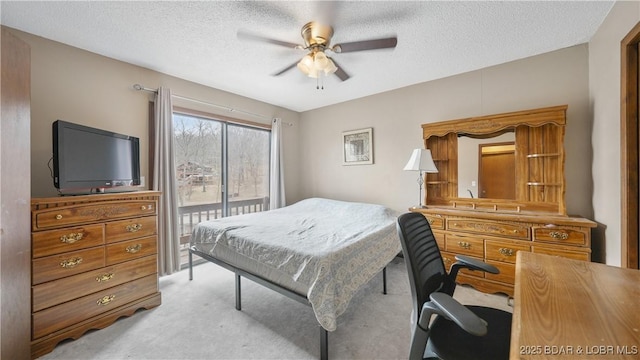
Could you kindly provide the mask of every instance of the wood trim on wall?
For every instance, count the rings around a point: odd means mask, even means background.
[[[0,116],[2,120],[0,127],[0,161],[2,169],[0,176],[1,205],[3,213],[0,217],[0,240],[1,246],[0,261],[0,359],[31,359],[31,239],[30,202],[31,193],[30,148],[30,134],[31,120],[30,103],[31,67],[30,46],[1,25],[1,56]]]
[[[639,269],[639,229],[638,225],[639,217],[639,186],[638,181],[639,161],[638,154],[639,146],[638,107],[639,103],[638,80],[640,58],[639,54],[640,32],[640,21],[625,37],[621,42],[621,176],[622,180],[621,189],[621,236],[621,263],[622,267]]]

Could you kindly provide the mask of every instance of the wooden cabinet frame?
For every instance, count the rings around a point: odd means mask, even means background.
[[[565,156],[563,143],[565,130],[567,105],[551,107],[431,123],[422,125],[424,144],[426,148],[430,149],[439,172],[426,174],[425,187],[425,204],[439,206],[451,206],[458,209],[478,210],[500,212],[537,212],[560,215],[566,215],[564,166]],[[514,131],[516,139],[516,199],[507,200],[476,198],[458,198],[458,135],[488,136],[506,131]]]

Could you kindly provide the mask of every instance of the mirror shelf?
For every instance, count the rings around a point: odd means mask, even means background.
[[[425,148],[430,149],[439,172],[425,175],[425,203],[427,207],[446,207],[487,212],[526,213],[538,213],[566,215],[564,165],[564,137],[567,105],[557,106],[423,124],[422,128]],[[513,171],[509,177],[514,184],[506,186],[516,190],[509,195],[483,196],[496,193],[479,189],[488,188],[491,181],[498,181],[501,177],[484,174],[480,170],[478,176],[479,188],[477,198],[470,189],[466,189],[472,197],[460,197],[465,194],[465,188],[459,191],[459,164],[465,166],[471,156],[465,151],[459,151],[459,138],[468,136],[477,139],[489,139],[510,132],[515,134],[514,149],[512,157]]]

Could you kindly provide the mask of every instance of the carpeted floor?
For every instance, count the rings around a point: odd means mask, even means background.
[[[235,311],[234,274],[208,262],[194,268],[194,281],[188,281],[188,269],[160,279],[160,289],[162,293],[162,305],[154,309],[138,311],[134,316],[120,319],[108,328],[89,332],[76,341],[64,341],[42,359],[294,359],[319,359],[320,330],[311,308],[245,279],[242,284],[242,311]],[[403,258],[397,258],[388,266],[388,295],[382,295],[382,275],[378,276],[360,290],[339,320],[338,329],[329,333],[329,359],[407,359],[410,330],[411,297]],[[505,296],[483,294],[467,287],[458,286],[455,297],[464,304],[480,304],[510,310]]]

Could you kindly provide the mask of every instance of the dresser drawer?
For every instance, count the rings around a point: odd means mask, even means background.
[[[35,285],[40,283],[57,279],[100,268],[105,266],[105,254],[104,247],[99,247],[40,258],[32,260],[32,284]]]
[[[444,263],[446,271],[449,272],[450,269],[453,264],[457,261],[455,258],[455,254],[447,252],[442,252],[443,263]],[[483,277],[484,273],[481,271],[476,271],[468,269],[462,268],[464,269],[460,269],[459,274],[464,274],[475,277]],[[475,260],[482,261],[482,259],[476,258],[477,259]]]
[[[128,282],[135,279],[150,275],[156,274],[157,270],[157,263],[156,256],[148,256],[143,258],[108,267],[86,272],[57,280],[37,285],[32,288],[32,300],[34,312],[99,291]]]
[[[102,224],[90,225],[83,227],[78,227],[61,230],[54,230],[32,233],[32,254],[33,258],[38,258],[51,255],[98,246],[104,244],[104,228]]]
[[[156,201],[149,201],[138,200],[132,201],[106,202],[99,204],[78,205],[33,211],[33,231],[38,230],[62,227],[107,220],[150,215],[156,215]]]
[[[450,234],[446,234],[445,239],[445,250],[452,253],[472,256],[480,258],[484,258],[484,252],[483,239],[476,237]]]
[[[590,261],[591,256],[589,252],[576,251],[572,249],[565,247],[551,247],[539,246],[534,244],[531,248],[532,248],[531,252],[563,257],[578,260],[586,261]]]
[[[444,230],[444,220],[442,216],[441,215],[423,214],[429,223],[431,228],[434,230]]]
[[[37,339],[41,337],[72,325],[140,298],[157,292],[158,288],[158,281],[156,275],[151,275],[102,291],[89,295],[37,312],[33,313],[33,339]]]
[[[122,262],[131,260],[149,255],[157,254],[157,236],[153,236],[127,241],[111,244],[106,246],[106,264],[111,265]]]
[[[533,229],[533,241],[550,242],[559,244],[574,245],[582,246],[587,245],[587,241],[588,235],[583,231],[568,228],[558,227],[537,227]]]
[[[141,218],[110,222],[106,224],[106,231],[105,229],[107,243],[111,243],[126,240],[155,235],[157,232],[157,217],[155,216]]]
[[[501,272],[498,274],[492,274],[485,271],[485,278],[490,280],[494,280],[512,285],[515,283],[515,263],[506,263],[497,261],[487,260],[486,263],[495,266]]]
[[[528,227],[523,225],[514,224],[491,221],[487,221],[471,219],[447,219],[447,229],[453,231],[458,231],[482,234],[483,235],[491,235],[522,239],[529,239],[529,234]]]
[[[502,262],[515,263],[516,259],[516,253],[519,251],[530,251],[530,243],[525,243],[514,241],[505,241],[485,240],[485,255],[486,259],[500,261]]]

